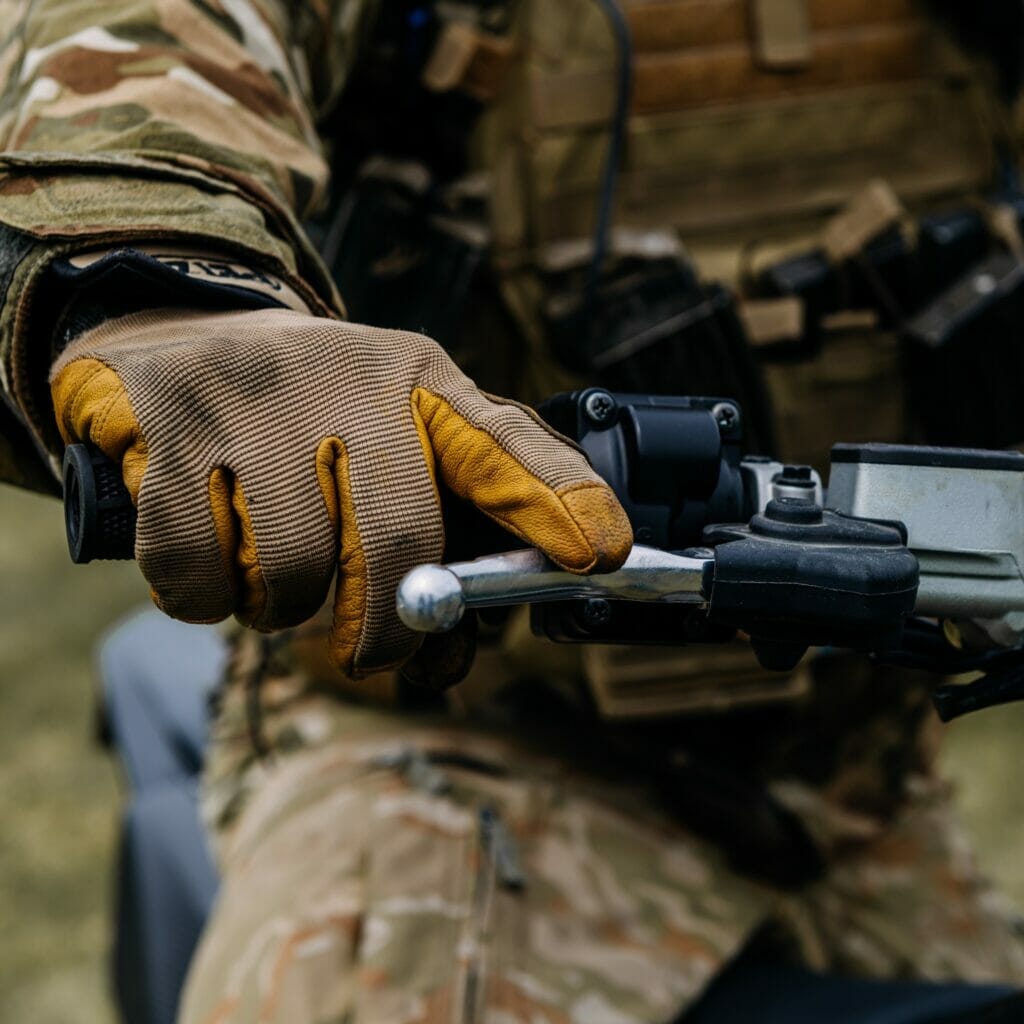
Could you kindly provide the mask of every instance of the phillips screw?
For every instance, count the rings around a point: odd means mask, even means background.
[[[584,410],[587,417],[594,426],[601,427],[610,426],[617,410],[617,404],[614,398],[609,392],[602,390],[594,390],[584,400]]]

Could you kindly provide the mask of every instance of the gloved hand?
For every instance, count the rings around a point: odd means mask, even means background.
[[[65,442],[90,441],[118,464],[138,510],[136,556],[159,607],[174,617],[196,622],[218,621],[232,613],[258,629],[284,628],[307,619],[321,606],[337,569],[331,648],[341,670],[353,676],[398,664],[414,653],[419,638],[400,623],[394,609],[396,585],[414,564],[439,561],[445,541],[437,488],[438,480],[564,568],[578,573],[614,569],[626,558],[632,539],[629,522],[613,494],[578,453],[520,405],[483,395],[434,342],[422,336],[327,320],[283,310],[217,314],[160,310],[111,320],[76,339],[52,367],[51,388],[58,425]]]

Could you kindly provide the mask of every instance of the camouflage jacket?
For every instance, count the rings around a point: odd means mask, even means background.
[[[315,120],[337,100],[367,27],[369,4],[363,0],[312,0],[306,4],[271,0],[148,0],[143,4],[112,0],[99,4],[70,0],[0,0],[0,295],[0,381],[5,401],[0,409],[0,479],[41,490],[54,490],[49,400],[45,387],[50,342],[32,302],[49,264],[63,255],[150,240],[213,251],[285,280],[316,314],[340,316],[342,300],[298,223],[325,194],[329,172]]]
[[[50,264],[70,254],[108,250],[128,242],[210,251],[282,280],[318,315],[341,315],[341,298],[299,223],[325,199],[331,166],[357,147],[358,126],[339,117],[329,133],[334,152],[326,153],[321,132],[370,42],[381,0],[108,0],[0,0],[0,394],[0,479],[52,492],[54,437],[45,380],[51,359],[52,312],[46,299],[35,301]],[[730,218],[747,220],[766,199],[766,158],[790,186],[786,211],[801,209],[806,192],[840,202],[855,183],[882,171],[857,155],[869,149],[902,194],[970,191],[991,177],[988,107],[948,69],[961,65],[924,42],[916,0],[884,5],[882,38],[900,44],[878,67],[853,55],[848,82],[836,80],[829,55],[796,92],[846,83],[826,105],[812,103],[796,118],[785,104],[767,121],[754,75],[741,76],[720,96],[690,66],[691,54],[669,75],[657,24],[672,4],[633,4],[629,15],[638,55],[632,155],[621,183],[625,207],[686,234],[710,217],[708,196],[729,180],[746,198],[724,202]],[[537,240],[578,237],[580,223],[589,225],[606,142],[593,126],[591,70],[608,85],[614,56],[601,8],[587,0],[552,4],[522,3],[527,32],[515,41],[516,64],[473,145],[494,176],[491,210],[495,248],[513,265],[524,217],[538,218]],[[526,336],[538,300],[533,280],[503,281],[503,300]],[[718,45],[682,6],[674,12],[672,39]],[[704,104],[752,89],[754,94],[741,131],[728,104],[709,121]],[[680,218],[656,206],[654,192],[678,202],[682,190],[695,211]],[[774,404],[782,411],[807,404],[788,382]],[[718,277],[717,242],[696,261]],[[527,337],[532,364],[547,360],[546,344]],[[793,74],[759,84],[773,97]],[[566,111],[549,99],[570,95],[580,102]],[[856,38],[863,4],[848,11]],[[558,389],[519,388],[526,400]],[[895,92],[888,85],[895,65],[903,82]],[[899,426],[897,417],[884,421],[885,440]],[[822,144],[821,119],[829,121],[829,147]],[[942,115],[943,132],[921,129]],[[785,451],[785,458],[811,462],[802,451]],[[554,133],[544,146],[534,142],[546,128]],[[799,122],[799,132],[785,133],[784,122]],[[716,57],[698,52],[699,68]],[[499,66],[509,50],[490,54]],[[397,127],[415,133],[409,117]]]

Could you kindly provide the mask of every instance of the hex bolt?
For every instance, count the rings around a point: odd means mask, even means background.
[[[788,498],[814,503],[816,499],[816,489],[811,466],[786,464],[781,473],[775,475],[772,480],[772,498]]]
[[[615,415],[617,407],[615,399],[609,392],[601,390],[595,390],[588,395],[584,403],[584,411],[591,423],[598,427],[610,426]]]
[[[607,600],[598,598],[584,600],[581,610],[581,615],[585,625],[591,628],[600,628],[606,626],[611,618],[611,606]]]

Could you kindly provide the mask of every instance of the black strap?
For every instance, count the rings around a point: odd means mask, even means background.
[[[126,246],[116,249],[83,267],[70,259],[59,259],[50,266],[44,284],[46,305],[59,313],[51,333],[51,356],[55,357],[74,337],[108,319],[165,306],[203,310],[245,310],[286,307],[286,302],[273,298],[274,287],[283,288],[273,278],[229,259],[213,255],[207,258],[158,258]]]

